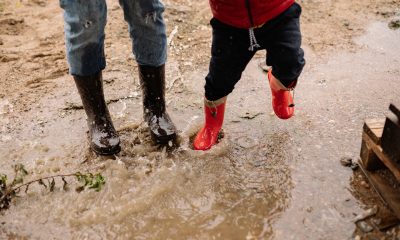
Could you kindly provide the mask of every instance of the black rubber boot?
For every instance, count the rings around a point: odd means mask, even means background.
[[[101,71],[95,75],[82,77],[83,76],[74,76],[75,82],[82,100],[83,106],[87,115],[87,119],[89,130],[90,141],[92,150],[101,155],[111,155],[120,152],[120,139],[113,125],[106,103],[104,97],[102,73]]]
[[[143,66],[139,65],[139,71],[140,81],[143,92],[143,100],[144,120],[149,124],[150,132],[152,137],[155,142],[161,144],[165,144],[172,140],[173,142],[176,138],[176,129],[166,110],[165,103],[165,65],[158,67]]]

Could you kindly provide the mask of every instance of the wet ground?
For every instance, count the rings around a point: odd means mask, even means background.
[[[202,120],[202,101],[204,78],[207,72],[210,35],[208,3],[193,3],[182,1],[167,1],[169,33],[176,29],[176,34],[170,34],[170,57],[167,69],[167,93],[168,109],[180,132],[180,146],[169,152],[151,143],[142,119],[141,93],[134,61],[130,55],[130,47],[126,32],[122,19],[117,3],[110,3],[109,37],[106,44],[109,64],[104,76],[106,94],[113,119],[122,139],[123,151],[114,159],[96,157],[88,148],[84,113],[71,78],[67,75],[63,50],[61,12],[54,3],[36,6],[38,0],[15,9],[16,16],[27,19],[42,18],[42,24],[33,29],[28,20],[12,23],[0,28],[2,43],[0,110],[0,145],[1,173],[12,175],[12,164],[23,163],[29,171],[32,178],[76,171],[100,171],[106,178],[107,183],[102,191],[66,192],[59,189],[52,193],[37,189],[15,200],[10,209],[0,214],[0,238],[57,239],[331,239],[350,239],[369,236],[359,232],[352,221],[356,215],[363,213],[367,204],[352,194],[356,190],[350,182],[354,173],[340,164],[341,157],[357,158],[360,150],[363,119],[384,116],[391,101],[400,99],[400,49],[397,45],[400,38],[400,29],[389,29],[389,23],[399,18],[399,2],[385,2],[393,8],[373,10],[374,21],[352,21],[357,16],[345,15],[351,22],[343,25],[342,19],[333,21],[332,30],[337,30],[337,38],[333,32],[322,38],[317,30],[319,22],[312,19],[324,14],[316,10],[323,2],[303,3],[306,10],[304,18],[305,46],[307,64],[296,92],[296,116],[288,121],[279,120],[272,113],[270,94],[265,74],[259,66],[263,64],[266,53],[260,52],[249,65],[234,92],[229,96],[224,127],[225,138],[209,152],[191,151],[189,139],[198,129]],[[338,11],[346,6],[342,1],[330,2],[321,11]],[[388,239],[395,239],[398,229],[377,236]],[[6,13],[15,11],[6,6],[1,21],[12,18]],[[32,41],[27,43],[23,36],[32,36]],[[368,10],[357,5],[360,14]],[[31,8],[38,10],[32,18]],[[185,13],[193,11],[192,19]]]

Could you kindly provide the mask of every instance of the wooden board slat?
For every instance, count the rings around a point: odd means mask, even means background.
[[[396,115],[391,114],[387,116],[384,128],[380,146],[382,147],[384,153],[392,160],[398,163],[400,163],[400,126],[399,119]]]
[[[367,144],[363,139],[362,142],[360,154],[361,159],[363,163],[363,164],[367,170],[371,171],[380,169],[385,168],[385,166],[371,148]]]
[[[366,170],[361,161],[360,160],[359,165],[365,176],[366,176],[370,183],[383,200],[399,219],[400,219],[400,190],[394,188],[388,184],[387,184],[386,180],[381,177],[377,172],[371,171]]]
[[[398,119],[400,119],[400,108],[399,110],[400,104],[396,105],[396,107],[393,103],[391,104],[390,104],[389,108],[392,112],[393,113],[397,116]]]
[[[381,216],[381,222],[376,225],[380,231],[382,231],[387,230],[387,229],[400,224],[400,218],[399,218],[393,213],[390,214],[392,215],[385,216],[382,218]]]
[[[381,140],[385,123],[386,119],[384,118],[380,119],[370,119],[366,120],[363,127],[363,131],[371,138],[373,142],[379,145],[380,145]]]
[[[386,156],[386,154],[384,154],[381,147],[375,143],[373,141],[364,131],[362,138],[366,143],[375,153],[382,162],[393,174],[397,180],[398,181],[400,182],[400,168],[399,164],[395,162]]]

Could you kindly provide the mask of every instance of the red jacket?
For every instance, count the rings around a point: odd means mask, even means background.
[[[212,12],[215,18],[224,23],[235,27],[242,28],[249,28],[259,26],[263,24],[277,16],[283,12],[291,6],[294,2],[294,0],[209,0]]]

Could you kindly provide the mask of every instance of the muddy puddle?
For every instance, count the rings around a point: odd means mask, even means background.
[[[107,71],[105,75],[107,98],[112,100],[110,110],[121,135],[123,151],[114,159],[98,158],[89,151],[85,133],[85,120],[71,79],[66,75],[53,84],[54,90],[31,106],[31,110],[19,113],[19,117],[28,119],[11,132],[5,126],[15,119],[12,104],[5,99],[0,102],[1,129],[0,146],[1,159],[6,159],[7,164],[1,171],[12,176],[11,163],[23,163],[30,172],[30,178],[79,171],[99,171],[106,177],[106,185],[102,191],[65,192],[58,188],[52,194],[38,188],[15,200],[10,209],[0,215],[0,238],[25,237],[31,239],[350,239],[356,227],[351,220],[362,211],[362,204],[352,196],[349,181],[352,171],[340,165],[339,160],[344,156],[357,158],[360,149],[362,123],[365,118],[382,116],[391,100],[399,99],[400,49],[396,46],[400,37],[400,31],[389,29],[387,23],[377,22],[369,27],[366,34],[356,40],[359,49],[354,53],[347,53],[338,49],[336,54],[322,59],[305,47],[308,63],[296,92],[296,117],[287,121],[278,120],[272,113],[266,76],[258,66],[264,60],[261,53],[251,62],[228,102],[224,128],[225,136],[218,146],[207,152],[191,151],[189,139],[198,129],[202,120],[202,98],[204,77],[208,66],[202,66],[195,72],[185,72],[177,82],[174,76],[179,69],[176,62],[170,61],[168,68],[167,98],[169,111],[180,131],[180,147],[168,150],[151,145],[146,127],[141,121],[141,96],[137,77],[131,72]]]

